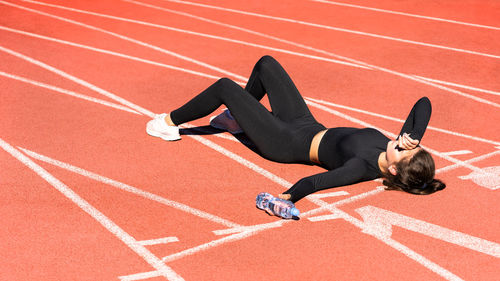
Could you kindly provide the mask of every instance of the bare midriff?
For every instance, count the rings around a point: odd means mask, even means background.
[[[312,141],[311,143],[309,155],[310,157],[310,161],[317,164],[321,164],[321,162],[319,160],[319,146],[322,139],[327,130],[328,129],[326,129],[319,132],[314,136]]]

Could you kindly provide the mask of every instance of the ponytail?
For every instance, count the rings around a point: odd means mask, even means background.
[[[397,174],[393,175],[389,173],[384,174],[385,178],[383,182],[387,190],[399,190],[418,195],[424,195],[431,194],[437,191],[442,190],[446,187],[445,183],[438,179],[434,179],[435,171],[435,166],[433,158],[428,152],[423,149],[421,149],[410,158],[412,159],[399,161],[396,165]]]

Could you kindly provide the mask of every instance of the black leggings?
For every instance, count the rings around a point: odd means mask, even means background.
[[[255,145],[263,157],[273,161],[284,163],[305,163],[310,164],[309,151],[312,139],[316,133],[326,128],[315,120],[302,97],[289,76],[280,64],[273,58],[269,56],[263,56],[255,65],[245,89],[241,87],[233,81],[227,78],[220,79],[184,105],[171,113],[171,120],[177,125],[207,116],[223,104],[227,107],[244,132]],[[259,102],[267,92],[272,111],[271,113]]]

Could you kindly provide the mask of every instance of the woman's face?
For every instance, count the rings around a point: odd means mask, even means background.
[[[386,159],[389,166],[395,164],[404,159],[408,158],[408,159],[412,157],[419,149],[422,149],[420,147],[414,148],[416,149],[406,150],[400,149],[398,146],[398,142],[395,140],[388,142],[386,152]]]

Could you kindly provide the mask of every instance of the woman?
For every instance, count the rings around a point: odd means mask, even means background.
[[[429,194],[445,188],[445,184],[439,180],[434,179],[435,169],[434,161],[429,153],[418,146],[423,136],[431,115],[431,105],[428,98],[421,98],[413,107],[397,139],[392,141],[374,128],[351,128],[341,127],[328,129],[316,121],[291,79],[279,63],[271,56],[264,56],[255,65],[245,89],[227,78],[222,78],[181,107],[168,114],[162,114],[147,123],[147,134],[169,140],[181,139],[177,125],[209,115],[223,104],[230,110],[210,121],[212,126],[223,128],[236,132],[240,128],[255,145],[263,157],[270,160],[283,163],[299,163],[321,166],[329,171],[301,179],[279,197],[294,202],[314,192],[325,189],[357,183],[383,177],[387,189],[400,190],[414,194]],[[259,102],[267,92],[272,111],[271,113]]]

